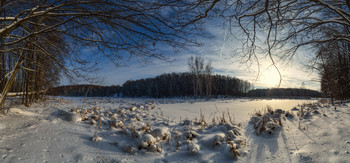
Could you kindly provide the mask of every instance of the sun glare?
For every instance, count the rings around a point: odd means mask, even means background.
[[[278,86],[280,81],[280,77],[278,72],[274,67],[270,67],[262,71],[260,76],[259,79],[260,83],[265,86],[270,87],[276,87]]]

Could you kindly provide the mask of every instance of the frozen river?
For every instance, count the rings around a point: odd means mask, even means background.
[[[261,100],[241,99],[236,99],[234,100],[219,100],[199,102],[192,102],[194,103],[189,102],[170,104],[159,104],[157,105],[163,113],[163,114],[168,116],[174,120],[186,119],[187,118],[191,119],[195,118],[199,118],[201,110],[207,120],[211,120],[214,114],[217,116],[222,116],[222,112],[228,109],[231,115],[234,115],[235,121],[237,123],[243,122],[250,119],[249,113],[266,108],[267,104],[268,105],[275,109],[279,108],[285,110],[289,110],[298,105],[299,104],[315,102],[318,100],[282,99]]]
[[[156,109],[152,111],[170,117],[170,119],[177,121],[186,119],[186,118],[190,119],[199,118],[201,110],[204,115],[207,121],[211,122],[213,116],[222,116],[222,112],[229,110],[230,114],[234,116],[236,123],[244,122],[250,119],[250,115],[248,115],[254,111],[264,109],[268,105],[275,109],[279,108],[285,110],[289,110],[298,105],[299,104],[315,102],[318,100],[290,99],[212,99],[208,101],[201,100],[187,99],[160,99],[138,98],[88,98],[86,103],[93,103],[98,102],[102,108],[113,108],[122,103],[134,104],[132,103],[143,103],[151,101],[157,103],[156,107],[161,109]],[[77,108],[81,106],[83,98],[79,97],[63,97],[78,104]]]

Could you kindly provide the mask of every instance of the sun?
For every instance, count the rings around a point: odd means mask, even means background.
[[[264,69],[261,73],[261,74],[259,78],[259,83],[260,81],[261,85],[263,85],[267,87],[276,87],[278,86],[280,81],[280,77],[278,72],[275,67],[270,67],[266,69]]]

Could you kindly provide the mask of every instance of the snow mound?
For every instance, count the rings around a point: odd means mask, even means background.
[[[67,113],[67,121],[76,123],[82,121],[82,119],[81,115],[74,113]]]
[[[200,144],[205,147],[208,148],[214,148],[215,146],[219,146],[226,140],[226,136],[224,132],[218,132],[214,133],[203,135],[199,142],[199,144]]]
[[[190,145],[189,143],[188,150],[191,152],[189,153],[195,154],[199,152],[200,150],[200,146],[196,144],[191,143]]]
[[[17,114],[18,114],[26,116],[38,116],[39,114],[28,111],[23,110],[18,108],[10,108],[10,112]]]
[[[95,142],[99,141],[102,141],[104,139],[100,136],[99,136],[95,133],[92,139],[92,141],[97,141]]]

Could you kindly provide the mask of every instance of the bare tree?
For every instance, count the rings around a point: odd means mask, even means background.
[[[318,60],[320,60],[318,67],[320,73],[321,79],[321,90],[323,94],[327,97],[328,96],[331,100],[332,105],[334,105],[334,98],[336,95],[336,80],[335,75],[337,75],[333,72],[335,69],[334,64],[328,64],[331,62],[330,59],[333,58],[332,51],[335,49],[329,50],[328,48],[324,47],[323,48],[321,47],[318,52]]]
[[[282,61],[288,62],[294,57],[301,48],[305,48],[317,50],[319,46],[335,41],[350,43],[350,1],[346,0],[267,0],[225,0],[227,1],[211,2],[215,5],[211,11],[221,16],[225,19],[225,27],[228,27],[229,32],[227,37],[232,36],[240,39],[242,44],[241,48],[236,50],[236,55],[240,56],[245,63],[249,61],[259,61],[260,53],[271,60],[273,66],[279,71],[275,62]]]
[[[108,58],[117,66],[122,64],[122,60],[131,57],[143,58],[152,57],[165,59],[161,52],[161,48],[167,46],[181,48],[198,44],[192,37],[199,34],[198,27],[199,18],[205,17],[214,4],[209,1],[185,1],[171,0],[167,1],[159,0],[146,1],[142,0],[128,1],[110,0],[86,0],[72,1],[68,0],[58,1],[36,0],[29,1],[17,0],[1,0],[0,17],[0,39],[1,67],[0,74],[2,89],[0,106],[2,106],[8,92],[14,84],[16,79],[23,80],[22,89],[27,95],[23,96],[25,100],[33,101],[32,94],[36,94],[50,85],[49,80],[37,81],[46,75],[55,74],[59,71],[69,76],[73,75],[83,77],[83,73],[91,70],[91,64],[80,55],[81,49],[89,48],[97,55],[102,55]],[[9,59],[16,59],[15,63]],[[9,61],[7,66],[5,60]]]
[[[194,94],[195,97],[200,96],[202,95],[201,78],[201,76],[203,72],[204,68],[204,62],[203,58],[202,58],[198,56],[195,57],[191,56],[188,61],[188,65],[191,72],[193,76],[193,80]]]
[[[89,72],[91,67],[88,61],[83,59],[80,53],[82,49],[91,48],[92,52],[107,57],[117,65],[122,64],[122,60],[131,57],[142,58],[153,57],[165,59],[160,50],[165,46],[176,47],[184,47],[198,44],[194,39],[196,34],[200,34],[198,25],[205,18],[217,13],[225,19],[232,35],[243,33],[239,38],[244,38],[239,54],[247,61],[259,59],[258,53],[264,54],[271,59],[274,66],[276,58],[286,61],[293,57],[301,47],[315,47],[315,45],[325,44],[335,40],[349,43],[350,9],[350,2],[341,0],[313,0],[309,1],[293,0],[229,0],[225,1],[213,0],[206,1],[198,0],[191,1],[183,0],[154,0],[150,1],[140,0],[128,1],[108,0],[86,0],[72,1],[68,0],[58,1],[36,0],[29,1],[17,0],[1,0],[0,7],[0,59],[1,97],[0,106],[2,106],[7,94],[17,79],[25,80],[20,88],[28,92],[25,98],[33,99],[30,92],[37,94],[47,86],[49,80],[35,81],[46,73],[46,68],[50,67],[50,71],[56,72],[60,71],[68,75],[85,76],[80,72]],[[331,35],[326,34],[339,29],[346,32],[335,32]],[[43,61],[49,61],[51,66],[45,67]],[[198,86],[194,93],[202,94]]]
[[[249,59],[253,59],[256,54],[256,50],[260,48],[266,49],[265,54],[269,56],[281,54],[278,56],[285,60],[294,56],[298,49],[304,46],[326,43],[335,40],[339,40],[349,42],[350,35],[346,33],[339,33],[332,35],[327,35],[325,31],[336,31],[340,28],[349,28],[350,24],[350,19],[349,2],[341,0],[313,0],[309,1],[293,0],[249,0],[245,1],[235,0],[230,1],[226,1],[224,10],[222,10],[221,15],[224,16],[231,27],[239,27],[245,35],[242,49],[243,55]],[[258,39],[263,39],[264,43],[260,45]],[[232,28],[232,30],[237,30],[237,28]]]
[[[330,97],[332,104],[334,104],[333,100],[334,98],[338,100],[344,100],[350,96],[350,69],[349,65],[350,61],[349,45],[342,42],[336,41],[327,44],[321,47],[320,48],[317,56],[320,61],[318,65],[318,70],[320,71],[321,81],[321,90],[326,97]]]
[[[198,56],[194,57],[192,56],[188,59],[188,63],[189,69],[192,75],[193,81],[193,86],[194,94],[192,94],[196,97],[199,96],[203,96],[203,88],[202,84],[204,84],[205,88],[205,95],[208,97],[206,98],[210,98],[212,89],[211,85],[212,83],[211,74],[212,76],[212,70],[211,61],[208,61],[206,65],[202,57]]]

